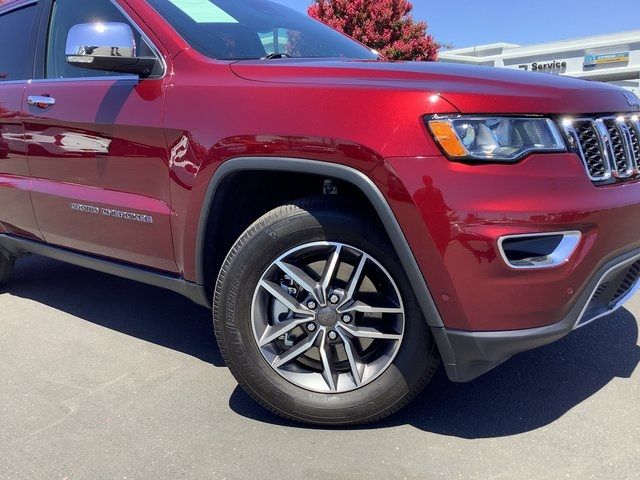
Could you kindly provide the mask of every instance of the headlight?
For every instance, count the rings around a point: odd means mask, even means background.
[[[566,151],[566,145],[555,123],[549,119],[543,118],[489,117],[432,117],[426,120],[430,130],[437,142],[449,158],[459,160],[498,162],[512,162],[518,160],[531,153],[540,152],[559,152]]]

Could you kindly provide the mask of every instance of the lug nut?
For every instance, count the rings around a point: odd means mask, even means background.
[[[348,314],[344,314],[346,315],[343,315],[342,319],[344,323],[350,323],[352,320],[351,316]]]
[[[337,338],[337,333],[334,331],[330,331],[328,334],[329,339],[332,340],[336,340]]]
[[[332,294],[329,299],[332,304],[337,304],[339,300],[339,296],[335,294]]]
[[[314,310],[317,306],[317,304],[313,301],[312,300],[307,303],[307,307],[312,310]]]
[[[316,325],[313,323],[308,323],[307,326],[307,330],[310,332],[312,332],[316,330]]]

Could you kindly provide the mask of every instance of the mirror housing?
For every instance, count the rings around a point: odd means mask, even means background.
[[[74,25],[69,31],[65,51],[67,63],[76,67],[98,70],[124,73],[137,75],[144,78],[150,76],[158,66],[158,59],[154,57],[141,57],[137,56],[136,42],[131,27],[125,23],[111,22],[90,23]]]

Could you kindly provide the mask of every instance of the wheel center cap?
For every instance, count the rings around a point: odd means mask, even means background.
[[[330,307],[326,307],[319,310],[317,314],[317,320],[320,325],[324,327],[328,327],[329,328],[334,326],[338,321],[338,315],[335,309]]]

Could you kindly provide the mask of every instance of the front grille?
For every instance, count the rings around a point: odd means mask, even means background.
[[[584,313],[577,326],[583,325],[612,311],[619,306],[626,296],[632,292],[640,279],[640,259],[633,263],[611,272],[603,279],[594,293]]]
[[[639,175],[638,165],[640,164],[640,123],[636,116],[625,115],[616,117],[603,117],[581,118],[563,122],[564,129],[570,141],[576,152],[582,159],[590,179],[595,183],[611,181],[611,179],[621,181]]]

